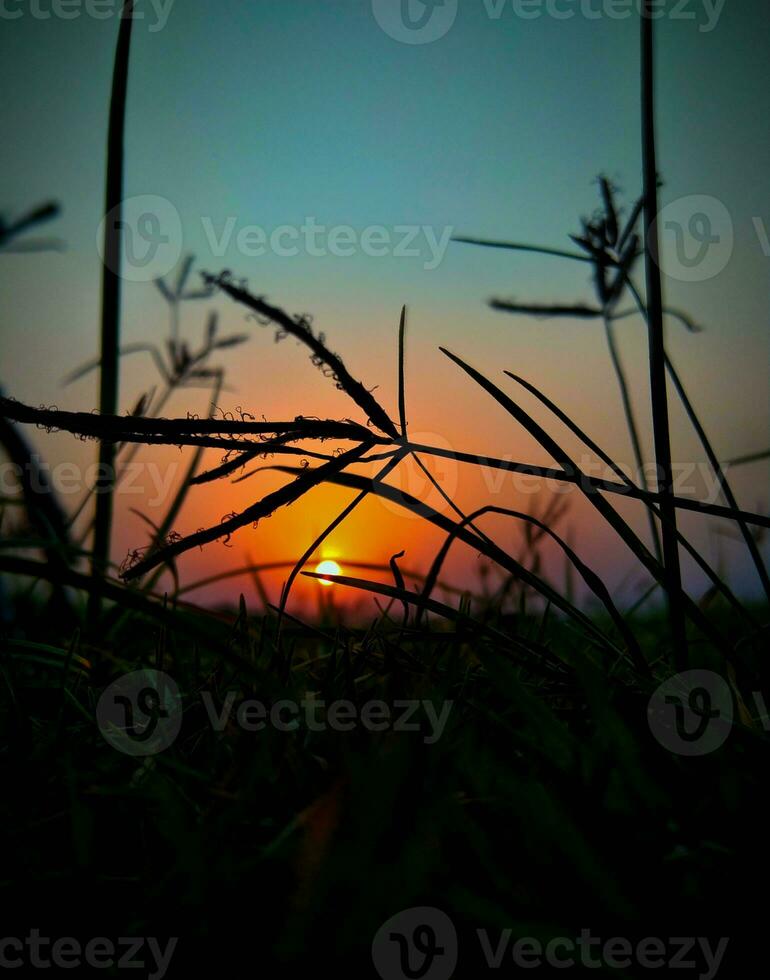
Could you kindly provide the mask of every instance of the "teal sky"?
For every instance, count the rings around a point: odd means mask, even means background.
[[[136,25],[131,64],[127,131],[126,194],[164,197],[181,217],[183,251],[195,252],[201,269],[230,268],[259,292],[294,311],[311,310],[333,346],[370,385],[379,383],[385,400],[394,398],[395,327],[401,303],[409,304],[414,425],[458,446],[545,460],[535,447],[510,431],[493,407],[474,395],[435,349],[444,343],[495,377],[506,367],[539,384],[623,461],[631,458],[599,325],[512,320],[488,310],[483,302],[494,294],[532,300],[590,300],[583,266],[450,244],[437,269],[424,269],[426,257],[244,256],[232,245],[222,256],[212,256],[204,227],[296,225],[311,217],[324,226],[423,225],[467,234],[563,246],[595,204],[594,176],[604,171],[632,198],[640,186],[637,19],[521,19],[508,1],[498,19],[490,18],[483,0],[460,0],[456,21],[446,35],[430,44],[400,44],[379,27],[369,2],[176,0],[162,29],[153,31],[154,13]],[[704,31],[707,5],[689,0],[694,20],[663,19],[658,26],[659,162],[665,182],[662,205],[692,194],[721,200],[732,222],[736,246],[727,267],[705,282],[664,281],[667,301],[689,312],[708,329],[696,338],[670,327],[669,348],[723,458],[768,448],[768,292],[770,261],[757,228],[770,228],[770,82],[767,64],[770,12],[764,0],[727,0],[714,30]],[[47,230],[67,241],[65,254],[4,257],[0,265],[2,385],[18,398],[73,408],[94,407],[94,382],[59,388],[64,373],[96,352],[100,268],[96,242],[103,194],[105,130],[117,20],[36,18],[21,4],[25,16],[2,23],[0,67],[4,210],[16,212],[53,197],[63,204],[63,216]],[[270,414],[276,404],[312,414],[323,380],[288,368],[299,357],[277,353],[265,336],[229,360],[234,397]],[[165,331],[163,302],[149,283],[125,283],[124,337],[134,341]],[[647,410],[643,331],[637,320],[619,327],[640,416]],[[734,472],[742,503],[753,509],[768,505],[768,471],[762,464]],[[675,409],[676,456],[697,462],[702,455]],[[124,407],[146,386],[146,365],[125,365]],[[593,562],[621,579],[624,566],[604,540]],[[745,589],[754,583],[739,549],[720,544]],[[219,303],[225,324],[243,329],[241,312]],[[65,455],[84,451],[55,439],[50,452]],[[204,312],[196,307],[185,322],[194,337]]]

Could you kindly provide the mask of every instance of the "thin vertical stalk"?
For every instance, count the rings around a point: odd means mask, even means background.
[[[687,664],[686,628],[682,601],[681,574],[676,529],[676,512],[674,504],[670,432],[668,415],[662,293],[656,220],[658,209],[655,127],[653,0],[644,0],[641,11],[641,92],[644,195],[644,249],[647,295],[650,383],[657,477],[662,519],[661,526],[668,607],[674,663],[678,669]]]
[[[701,443],[727,503],[735,512],[735,518],[756,568],[766,596],[770,601],[770,580],[757,543],[740,511],[739,505],[722,466],[691,402],[681,379],[668,353],[666,353],[666,365],[668,373],[693,428]],[[626,277],[627,285],[643,318],[648,321],[648,313],[638,289],[632,280]]]
[[[608,316],[604,315],[603,319],[608,349],[619,388],[627,427],[634,455],[637,471],[637,481],[645,489],[649,489],[646,477],[640,439],[631,401],[629,388],[615,340],[612,323]],[[652,544],[658,561],[662,563],[663,557],[655,517],[651,510],[647,509]]]
[[[125,0],[122,10],[114,66],[108,128],[102,282],[101,346],[99,410],[102,415],[116,415],[118,406],[121,279],[121,226],[124,173],[124,140],[129,60],[133,20],[134,0]],[[115,443],[105,440],[100,442],[98,479],[96,485],[94,532],[92,555],[92,576],[98,579],[105,574],[109,561],[113,507]],[[100,611],[100,591],[94,587],[89,598],[89,618],[93,624]]]

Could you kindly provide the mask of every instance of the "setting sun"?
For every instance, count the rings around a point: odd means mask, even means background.
[[[316,567],[315,571],[319,574],[341,575],[341,569],[336,561],[327,559],[320,562]],[[333,582],[325,579],[320,579],[320,584],[324,586],[330,586],[334,584]]]

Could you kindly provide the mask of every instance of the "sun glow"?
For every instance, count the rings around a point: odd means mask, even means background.
[[[316,567],[315,572],[319,574],[341,575],[341,569],[336,561],[327,559],[320,562]],[[324,586],[332,586],[334,582],[324,579],[320,579],[320,584]]]

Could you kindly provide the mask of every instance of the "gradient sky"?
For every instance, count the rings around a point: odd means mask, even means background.
[[[434,230],[562,246],[596,204],[594,177],[604,171],[632,198],[640,187],[637,19],[521,18],[509,1],[495,20],[482,0],[461,0],[452,30],[431,44],[403,44],[379,28],[370,2],[176,0],[161,30],[149,4],[134,30],[127,125],[126,196],[159,195],[181,218],[179,249],[197,255],[197,267],[247,277],[251,289],[294,312],[308,311],[353,372],[395,410],[397,318],[402,302],[409,307],[409,418],[413,436],[456,448],[546,463],[549,458],[436,349],[447,345],[512,392],[501,371],[510,369],[539,385],[619,460],[630,464],[631,454],[599,323],[513,319],[485,308],[490,295],[514,296],[521,301],[591,300],[585,267],[547,258],[450,245],[437,268],[426,270],[427,248],[418,257],[244,256],[232,243],[224,255],[213,255],[204,228],[299,225],[309,216],[325,226],[429,226]],[[663,19],[658,27],[659,149],[663,206],[692,194],[716,198],[728,210],[735,248],[725,269],[703,283],[664,278],[666,299],[706,326],[700,336],[669,326],[668,346],[721,458],[762,450],[768,446],[768,285],[770,262],[757,227],[770,229],[770,88],[766,56],[770,16],[765,0],[728,0],[714,29],[705,32],[708,5],[689,0],[693,20]],[[24,401],[88,410],[96,404],[96,377],[62,388],[65,373],[97,352],[100,262],[96,244],[103,195],[105,132],[117,20],[33,16],[28,5],[5,2],[24,16],[2,22],[0,64],[4,210],[16,213],[52,197],[63,205],[63,216],[46,230],[67,242],[65,253],[2,257],[0,264],[0,380],[7,392]],[[352,415],[352,408],[291,342],[278,345],[223,297],[185,310],[184,336],[198,338],[209,308],[220,310],[222,329],[255,333],[248,345],[222,355],[232,389],[220,402],[267,415]],[[180,564],[186,581],[246,560],[292,559],[350,497],[342,491],[327,490],[237,538],[231,550],[216,544]],[[407,567],[425,566],[438,543],[435,536],[372,500],[330,540],[325,555],[381,561],[405,547]],[[582,555],[630,600],[640,579],[626,553],[572,493],[566,525]],[[185,534],[247,504],[276,483],[264,473],[243,485],[199,489],[177,524]],[[162,339],[168,326],[162,297],[149,282],[125,282],[123,340]],[[715,533],[715,523],[684,516],[682,526],[742,591],[755,592],[755,579],[741,548]],[[648,415],[644,330],[637,318],[617,325],[640,419]],[[148,497],[121,494],[114,557],[143,542],[147,531],[129,508],[148,505]],[[759,464],[733,471],[733,482],[744,507],[767,508],[768,469]],[[127,410],[156,378],[142,355],[124,362],[121,404]],[[35,442],[51,461],[90,461],[94,446],[35,432]],[[491,499],[482,477],[443,471],[465,507]],[[675,460],[699,463],[703,455],[676,405],[673,410]],[[479,564],[476,555],[458,548],[451,571],[456,581],[472,582]],[[203,392],[177,395],[169,413],[207,410]],[[491,502],[527,509],[534,499],[503,486]],[[515,547],[521,531],[509,523],[490,524],[506,546]],[[184,462],[175,452],[146,455],[165,471]],[[625,502],[620,509],[645,533],[637,509]],[[226,599],[244,584],[238,581],[211,594]],[[702,582],[688,569],[693,589]]]

